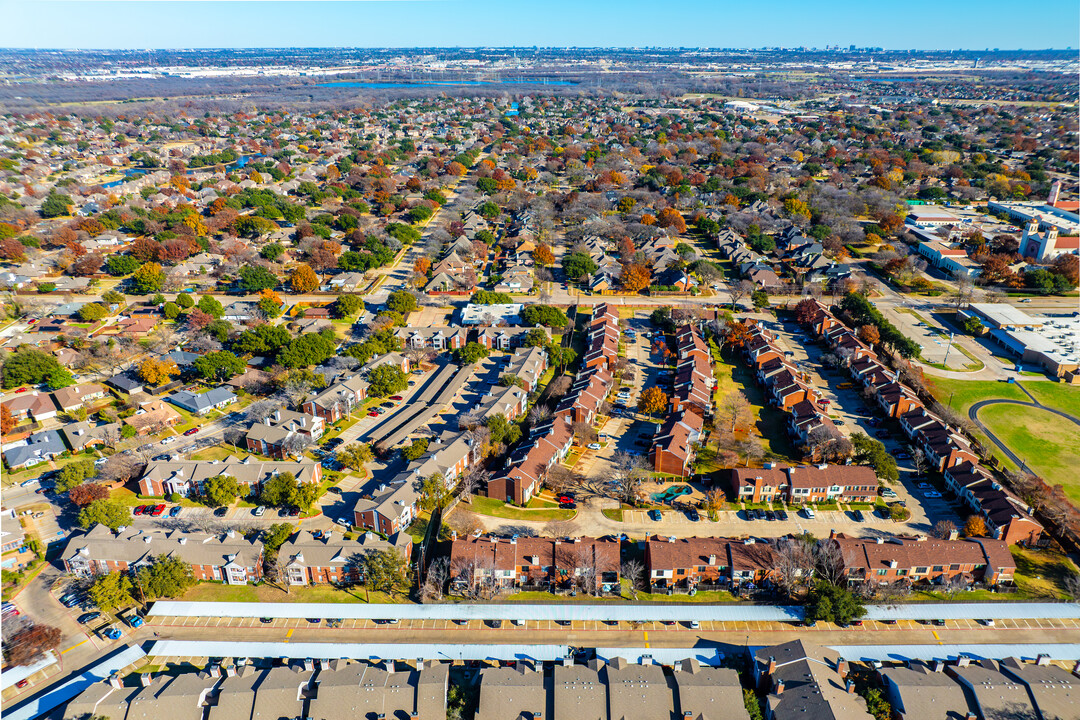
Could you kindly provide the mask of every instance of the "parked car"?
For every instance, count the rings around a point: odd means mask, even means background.
[[[330,486],[327,490],[327,492],[338,495],[341,495],[343,491],[339,487],[335,486]]]
[[[136,506],[132,512],[133,516],[139,516],[145,514],[149,506]]]
[[[653,509],[648,512],[648,517],[652,520],[658,522],[662,520],[662,514],[659,510]]]
[[[855,510],[853,513],[854,519],[858,522],[865,522],[865,517],[864,513],[860,510]]]
[[[930,490],[932,491],[926,491],[922,493],[925,498],[941,498],[942,496],[941,492]]]
[[[64,607],[71,608],[80,603],[85,596],[85,594],[81,591],[73,591],[62,595],[59,599],[59,601]]]
[[[288,510],[288,517],[296,517],[300,515],[300,507],[293,507]]]
[[[200,428],[191,428],[183,433],[184,436],[190,436],[196,434],[200,431]]]
[[[176,517],[180,515],[182,508],[179,504],[170,508],[168,515],[170,517]]]
[[[16,689],[23,689],[29,685],[29,679],[21,679],[15,683]]]
[[[573,510],[577,508],[576,502],[572,502],[559,503],[559,509],[566,509]]]
[[[122,637],[122,633],[120,629],[113,627],[111,627],[104,631],[103,635],[110,640],[117,640]]]
[[[217,517],[225,517],[228,512],[228,507],[223,506],[216,509],[213,514]]]
[[[779,520],[784,521],[788,520],[788,513],[783,510],[776,510],[776,514]]]
[[[171,444],[176,441],[175,440],[175,436],[171,436],[163,439],[160,442],[161,445],[167,445]]]
[[[252,510],[253,516],[260,517],[265,514],[266,510],[266,506],[258,506]]]
[[[767,521],[773,521],[777,518],[772,510],[766,510],[765,512],[765,516]]]
[[[812,508],[807,507],[803,509],[804,514],[807,519],[815,519],[815,514]]]
[[[587,448],[593,450],[597,450],[601,449],[601,445],[598,443],[591,443],[587,445]]]
[[[690,521],[695,522],[699,521],[700,517],[697,511],[693,508],[689,508],[686,512],[686,516]]]
[[[152,508],[149,514],[154,517],[159,517],[165,513],[166,509],[166,504],[158,504]]]
[[[81,624],[88,624],[101,617],[101,612],[93,611],[95,612],[88,612],[81,615],[77,620]]]
[[[31,478],[20,483],[20,487],[25,487],[38,482],[38,478]]]
[[[875,432],[875,437],[882,439],[889,438],[890,434],[888,430],[883,429]]]
[[[264,624],[270,624],[274,622],[274,618],[264,617],[260,617],[260,622]]]
[[[352,525],[349,519],[345,518],[338,518],[334,520],[335,523],[347,528],[351,528]]]
[[[390,400],[395,401],[399,401],[403,400],[403,396],[398,395],[390,396]]]

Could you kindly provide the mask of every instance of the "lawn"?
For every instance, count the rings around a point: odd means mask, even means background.
[[[1072,385],[1046,381],[1023,382],[1023,387],[1042,404],[1067,413],[1080,418],[1080,387]]]
[[[527,509],[509,505],[496,499],[476,496],[472,498],[472,502],[466,506],[473,511],[479,514],[513,520],[525,520],[543,522],[569,520],[575,515],[575,511],[555,508],[551,509]]]
[[[1014,546],[1010,548],[1017,565],[1015,581],[1021,592],[1028,597],[1049,597],[1057,599],[1065,598],[1064,579],[1077,571],[1076,565],[1063,554],[1056,551],[1027,549]]]
[[[1080,427],[1041,409],[1004,404],[984,407],[979,414],[979,419],[1033,471],[1052,485],[1062,484],[1066,494],[1075,505],[1080,506],[1080,478],[1077,473],[1080,463]]]
[[[189,457],[193,460],[210,461],[217,460],[222,461],[231,456],[246,455],[251,454],[246,451],[241,451],[233,447],[224,445],[216,445],[211,447],[203,449],[193,453]]]
[[[363,587],[340,589],[329,585],[294,587],[287,593],[280,589],[265,583],[258,585],[231,585],[215,583],[200,583],[186,593],[179,599],[186,602],[221,602],[300,603],[361,603],[367,601],[367,596]],[[372,592],[369,601],[376,603],[407,602],[406,596],[402,595],[391,596],[380,592]]]
[[[966,414],[967,409],[973,404],[982,400],[997,398],[1029,402],[1030,400],[1018,386],[1000,381],[993,381],[957,380],[941,378],[932,378],[926,377],[927,386],[940,402]]]
[[[753,417],[754,434],[763,440],[767,455],[766,460],[773,459],[789,460],[799,458],[786,431],[787,415],[765,401],[762,391],[755,381],[752,372],[743,365],[724,362],[713,362],[713,369],[717,382],[714,397],[715,407],[720,407],[724,397],[733,391],[741,390],[750,403]]]

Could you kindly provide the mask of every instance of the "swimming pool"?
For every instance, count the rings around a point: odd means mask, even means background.
[[[655,493],[651,495],[652,501],[663,503],[669,503],[675,498],[684,495],[690,494],[694,491],[689,485],[675,485],[659,493]]]

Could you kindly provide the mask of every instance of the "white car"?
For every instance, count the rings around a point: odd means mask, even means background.
[[[601,449],[601,445],[598,443],[590,443],[587,447],[592,450],[597,450]]]
[[[174,442],[175,442],[176,438],[171,436],[163,439],[160,442],[161,445],[168,445]]]

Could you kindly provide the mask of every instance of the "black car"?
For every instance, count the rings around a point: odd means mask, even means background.
[[[307,622],[311,624],[319,624],[321,623],[321,619],[319,618],[307,618]]]
[[[765,512],[766,520],[769,521],[773,521],[777,518],[772,510],[766,510]]]
[[[266,617],[262,617],[261,619],[260,617],[260,622],[264,624],[269,624],[274,622],[273,618]]]
[[[697,511],[691,508],[686,511],[686,515],[689,520],[693,522],[699,521],[700,517]]]
[[[296,517],[300,515],[300,509],[297,507],[293,507],[288,510],[288,517]]]
[[[776,515],[779,520],[784,521],[788,520],[788,515],[786,511],[782,510],[776,510]]]
[[[573,510],[577,508],[576,502],[570,502],[568,503],[560,503],[558,508],[562,509]]]
[[[79,624],[87,624],[97,619],[101,616],[101,612],[89,612],[82,614],[78,619]]]
[[[324,447],[328,449],[336,448],[343,443],[342,439],[339,437],[337,437],[332,439],[325,443]]]
[[[216,509],[213,513],[215,517],[225,517],[228,512],[228,507],[223,506]]]
[[[74,607],[82,602],[86,597],[84,593],[80,592],[73,592],[61,596],[59,600],[61,604],[68,608]]]
[[[335,486],[330,486],[327,490],[327,492],[329,492],[333,494],[341,495],[342,491],[339,487]]]
[[[857,522],[864,522],[865,518],[864,513],[860,510],[856,510],[853,512],[854,518]]]

